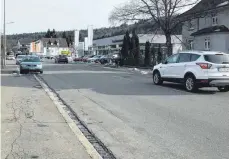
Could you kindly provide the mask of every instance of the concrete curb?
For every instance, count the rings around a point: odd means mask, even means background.
[[[64,118],[71,129],[81,143],[85,148],[87,152],[91,157],[93,159],[102,159],[102,157],[100,155],[93,146],[84,135],[77,126],[75,122],[71,118],[68,114],[67,111],[64,110],[65,106],[63,106],[56,96],[45,83],[40,80],[35,74],[34,76],[35,78],[40,84],[44,90],[49,96],[52,101],[53,101],[60,113]]]

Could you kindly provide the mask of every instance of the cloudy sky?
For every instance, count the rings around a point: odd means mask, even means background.
[[[110,25],[108,19],[109,15],[111,11],[114,7],[127,1],[128,0],[6,0],[6,16],[7,22],[14,22],[14,24],[7,24],[7,34],[45,31],[49,28],[59,30],[82,29],[87,28],[88,25],[92,25],[96,28],[108,26]]]

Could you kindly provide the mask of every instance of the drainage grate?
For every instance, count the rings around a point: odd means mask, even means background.
[[[88,140],[93,146],[96,150],[101,156],[104,159],[116,159],[116,158],[110,150],[96,137],[94,133],[93,133],[89,130],[84,122],[80,120],[76,113],[72,110],[72,109],[59,95],[54,89],[50,87],[46,81],[41,77],[43,76],[37,76],[40,80],[46,84],[52,92],[53,93],[55,94],[59,101],[62,105],[67,106],[64,108],[66,112],[67,112],[71,119],[75,121],[75,123],[77,126]]]

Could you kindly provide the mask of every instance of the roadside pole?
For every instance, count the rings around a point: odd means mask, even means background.
[[[0,48],[1,56],[1,68],[3,68],[3,55],[4,51],[2,43],[2,33],[0,33],[1,35],[0,34],[1,37],[0,42],[1,50]]]
[[[3,21],[4,19],[3,32],[3,42],[4,48],[2,56],[2,63],[3,61],[2,66],[4,68],[6,64],[6,58],[5,60],[6,53],[6,49],[7,51],[6,46],[6,1],[4,0],[3,4],[4,3],[3,5],[5,6],[3,6],[4,10],[4,11],[3,15],[4,13],[3,17],[4,15]]]

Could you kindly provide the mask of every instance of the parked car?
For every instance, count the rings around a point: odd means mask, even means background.
[[[225,53],[220,52],[200,51],[186,51],[188,52],[183,52],[173,55],[169,57],[162,63],[155,66],[153,72],[153,80],[156,85],[161,85],[165,81],[180,83],[183,83],[187,91],[192,92],[196,91],[198,88],[205,87],[217,87],[221,92],[225,92],[229,91],[229,55]]]
[[[83,62],[88,62],[88,59],[94,57],[96,55],[88,55],[83,58]]]
[[[39,56],[41,62],[44,62],[44,57],[43,56]]]
[[[22,60],[22,59],[26,57],[26,55],[17,55],[16,60],[16,65],[19,65]]]
[[[73,62],[73,60],[72,56],[67,56],[68,60],[68,62]]]
[[[80,61],[82,61],[84,57],[85,56],[82,56],[74,59],[75,62]]]
[[[30,72],[38,72],[43,73],[43,71],[42,62],[41,62],[39,57],[37,56],[31,55],[27,55],[29,56],[24,57],[20,63],[20,74],[22,74]]]
[[[14,55],[7,55],[6,59],[9,60],[15,60],[15,59]]]
[[[68,63],[68,57],[65,55],[59,55],[55,57],[55,63]]]
[[[111,55],[111,58],[112,62],[116,64],[117,65],[120,63],[121,57],[120,53],[115,53]]]
[[[82,58],[82,62],[86,62],[89,57],[90,56],[86,55]]]
[[[100,59],[101,55],[96,55],[92,57],[87,59],[87,62],[96,62],[94,61]]]
[[[99,61],[101,64],[105,64],[109,62],[110,61],[110,57],[107,55],[103,55],[99,60]]]

